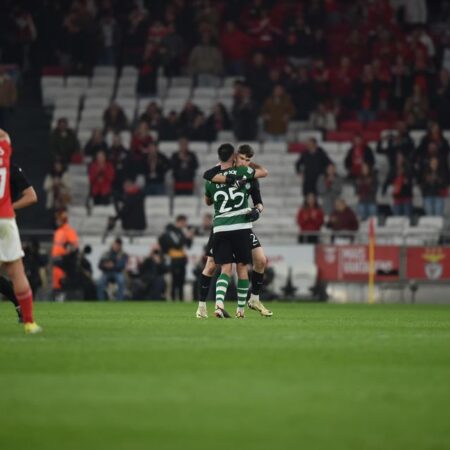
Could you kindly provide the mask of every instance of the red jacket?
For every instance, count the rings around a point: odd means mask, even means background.
[[[96,160],[89,166],[89,177],[91,188],[91,193],[93,196],[100,195],[109,195],[112,190],[112,185],[114,178],[115,174],[115,170],[111,162],[106,161],[102,168]]]
[[[303,206],[303,207],[299,209],[297,216],[297,221],[299,228],[303,231],[319,231],[322,226],[324,222],[324,214],[322,208],[319,207],[311,208]]]
[[[236,29],[235,31],[231,33],[224,31],[221,36],[220,40],[220,44],[223,55],[226,60],[234,61],[237,60],[244,60],[247,56],[251,47],[252,42],[251,38],[240,30]]]
[[[358,226],[358,221],[354,212],[350,207],[346,207],[343,211],[334,210],[330,217],[330,228],[335,231],[354,231],[358,230],[359,224]]]

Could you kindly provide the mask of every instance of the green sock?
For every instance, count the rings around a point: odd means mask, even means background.
[[[223,304],[227,290],[230,279],[229,275],[224,274],[220,274],[217,280],[216,285],[216,303],[221,302],[223,308]]]
[[[247,300],[247,295],[249,287],[249,280],[247,279],[239,279],[237,284],[238,300],[238,307],[242,308],[245,307]]]

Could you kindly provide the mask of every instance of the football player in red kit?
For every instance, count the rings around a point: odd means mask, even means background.
[[[23,254],[19,233],[12,204],[10,189],[10,161],[12,150],[10,138],[5,131],[0,129],[0,262],[5,268],[8,276],[13,284],[15,294],[19,302],[23,318],[25,333],[34,334],[41,332],[42,328],[35,323],[33,317],[33,295],[27,278],[24,269],[22,260]]]

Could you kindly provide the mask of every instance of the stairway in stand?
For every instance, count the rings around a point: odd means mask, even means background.
[[[42,188],[44,179],[50,167],[51,159],[49,148],[49,132],[50,122],[49,117],[41,103],[39,77],[35,76],[23,80],[19,88],[19,100],[14,112],[9,118],[5,128],[11,137],[13,146],[13,154],[12,161],[21,166],[38,194],[38,204],[19,211],[17,215],[17,220],[21,230],[49,229],[51,222],[51,216],[45,208],[45,194]]]

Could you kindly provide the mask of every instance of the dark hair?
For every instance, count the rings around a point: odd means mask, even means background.
[[[120,237],[116,237],[116,240],[115,238],[114,243],[118,244],[122,246],[122,239]]]
[[[225,144],[221,144],[218,148],[218,156],[221,162],[226,162],[230,159],[234,152],[234,147],[232,144],[228,143],[223,143]]]
[[[254,155],[254,151],[252,147],[250,145],[246,144],[243,144],[238,147],[238,152],[239,154],[247,156],[248,158],[252,158]]]
[[[182,221],[187,221],[187,216],[183,214],[179,214],[181,215],[177,215],[175,220],[177,221],[175,222]]]

